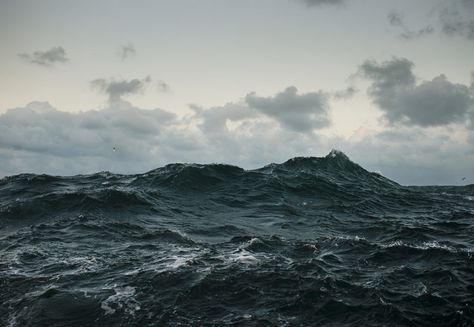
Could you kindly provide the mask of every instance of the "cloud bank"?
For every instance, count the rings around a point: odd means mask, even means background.
[[[410,126],[391,126],[382,131],[368,130],[362,126],[355,134],[359,134],[355,139],[329,139],[328,144],[336,144],[338,148],[343,149],[352,160],[361,164],[370,171],[379,171],[385,176],[406,185],[447,184],[456,184],[461,185],[474,182],[473,168],[474,160],[473,144],[469,144],[469,139],[465,132],[458,129],[437,128],[428,130],[422,127]],[[461,179],[467,177],[466,182]]]
[[[452,84],[443,74],[428,81],[419,81],[413,72],[414,64],[407,59],[396,58],[385,62],[366,61],[359,67],[359,74],[370,81],[368,93],[384,115],[388,125],[383,131],[366,129],[362,126],[350,137],[335,136],[327,129],[331,124],[331,101],[345,99],[355,92],[354,88],[336,92],[320,91],[301,93],[292,85],[272,95],[264,96],[251,92],[236,101],[210,108],[191,104],[189,113],[179,116],[167,110],[138,108],[123,100],[123,96],[139,93],[151,82],[151,78],[125,80],[97,79],[91,84],[110,97],[106,108],[73,113],[61,111],[44,102],[34,102],[22,108],[14,108],[0,115],[0,176],[26,172],[56,174],[92,173],[107,170],[120,173],[135,173],[144,172],[172,162],[227,163],[255,169],[271,162],[282,162],[294,156],[323,156],[333,148],[340,149],[369,170],[380,171],[388,177],[405,184],[448,183],[458,178],[458,174],[468,177],[474,165],[474,134],[473,85]]]
[[[393,126],[382,132],[367,130],[362,127],[350,139],[319,134],[310,120],[308,131],[294,131],[295,124],[301,124],[301,119],[313,111],[324,116],[328,112],[317,105],[323,101],[319,92],[298,94],[295,88],[290,87],[269,97],[261,97],[251,93],[240,100],[216,107],[206,108],[193,105],[189,114],[179,116],[162,109],[142,109],[122,100],[111,103],[104,109],[72,113],[60,111],[43,102],[34,102],[22,108],[11,109],[0,115],[0,177],[24,172],[60,174],[90,173],[107,170],[120,173],[135,173],[144,172],[172,162],[227,163],[249,168],[260,167],[271,162],[282,162],[294,156],[321,156],[327,154],[333,147],[343,150],[354,160],[370,170],[380,170],[388,177],[407,184],[448,183],[458,179],[458,175],[470,176],[474,164],[473,137],[465,139],[444,128],[439,128],[433,133],[427,134],[422,127],[404,126]],[[287,117],[288,113],[282,108],[300,108],[301,112],[294,110],[297,119]]]
[[[315,132],[329,124],[329,104],[327,96],[322,91],[299,94],[295,87],[289,87],[273,96],[263,97],[251,92],[237,102],[207,109],[193,104],[190,113],[179,117],[171,112],[160,109],[147,110],[135,107],[120,98],[125,95],[140,92],[148,79],[140,80],[115,81],[100,79],[92,83],[110,97],[106,109],[70,113],[57,110],[47,103],[34,102],[23,108],[11,109],[0,115],[0,129],[3,133],[0,144],[0,176],[23,172],[62,174],[94,172],[102,170],[110,170],[118,172],[143,172],[171,162],[189,161],[212,162],[225,162],[253,168],[274,161],[283,161],[293,156],[314,154],[318,146],[319,137]]]
[[[17,172],[46,172],[60,174],[71,173],[108,169],[118,169],[122,167],[131,167],[135,164],[143,168],[143,161],[150,159],[150,151],[161,145],[160,138],[164,129],[172,127],[176,118],[174,114],[160,109],[146,110],[136,108],[125,102],[117,103],[103,110],[93,110],[76,113],[71,113],[60,111],[43,102],[34,102],[23,108],[10,109],[0,116],[0,127],[2,134],[0,141],[0,152],[9,155],[1,156],[2,174]],[[114,152],[113,147],[119,150]]]
[[[59,174],[89,173],[105,170],[120,172],[143,172],[171,162],[224,162],[242,165],[246,167],[262,165],[272,161],[282,161],[296,155],[308,155],[317,148],[317,137],[309,133],[303,135],[281,127],[278,122],[246,106],[241,107],[233,104],[209,109],[197,108],[190,115],[179,117],[172,113],[161,109],[150,110],[137,108],[124,101],[116,101],[104,109],[70,113],[57,110],[47,103],[35,102],[23,108],[11,109],[0,115],[0,128],[3,134],[0,143],[0,175],[7,175],[24,172]]]
[[[57,46],[50,49],[46,51],[35,51],[31,54],[25,53],[19,53],[18,56],[24,60],[29,63],[47,67],[51,67],[58,63],[65,63],[70,60],[67,57],[66,52],[63,47]]]

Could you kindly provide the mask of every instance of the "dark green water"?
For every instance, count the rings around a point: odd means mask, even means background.
[[[369,173],[338,151],[323,158],[298,158],[250,171],[227,165],[192,165],[174,164],[139,175],[119,175],[108,173],[69,177],[24,174],[0,179],[0,326],[345,326],[474,326],[474,185],[462,187],[403,187],[375,173]]]

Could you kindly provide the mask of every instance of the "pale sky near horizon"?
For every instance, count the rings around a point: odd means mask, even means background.
[[[171,162],[221,162],[252,168],[298,156],[322,156],[335,147],[369,170],[377,171],[402,184],[462,184],[474,182],[474,0],[218,0],[130,1],[122,0],[74,0],[12,1],[0,0],[0,171],[0,176],[28,172],[66,175],[107,170],[123,173],[143,172]]]

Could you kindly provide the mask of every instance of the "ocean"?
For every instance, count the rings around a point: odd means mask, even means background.
[[[369,172],[337,150],[325,157],[293,158],[282,164],[271,164],[259,169],[247,170],[227,165],[171,164],[143,174],[122,175],[105,172],[67,177],[27,174],[5,177],[0,182],[0,326],[434,326],[474,326],[474,186],[402,186],[376,173]]]

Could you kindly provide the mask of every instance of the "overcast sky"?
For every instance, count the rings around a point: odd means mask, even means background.
[[[13,0],[0,0],[0,176],[29,172],[67,175],[108,170],[121,173],[144,172],[172,162],[227,163],[251,169],[297,156],[324,156],[333,148],[343,151],[354,161],[371,171],[378,171],[401,184],[474,184],[474,0],[143,0]]]

